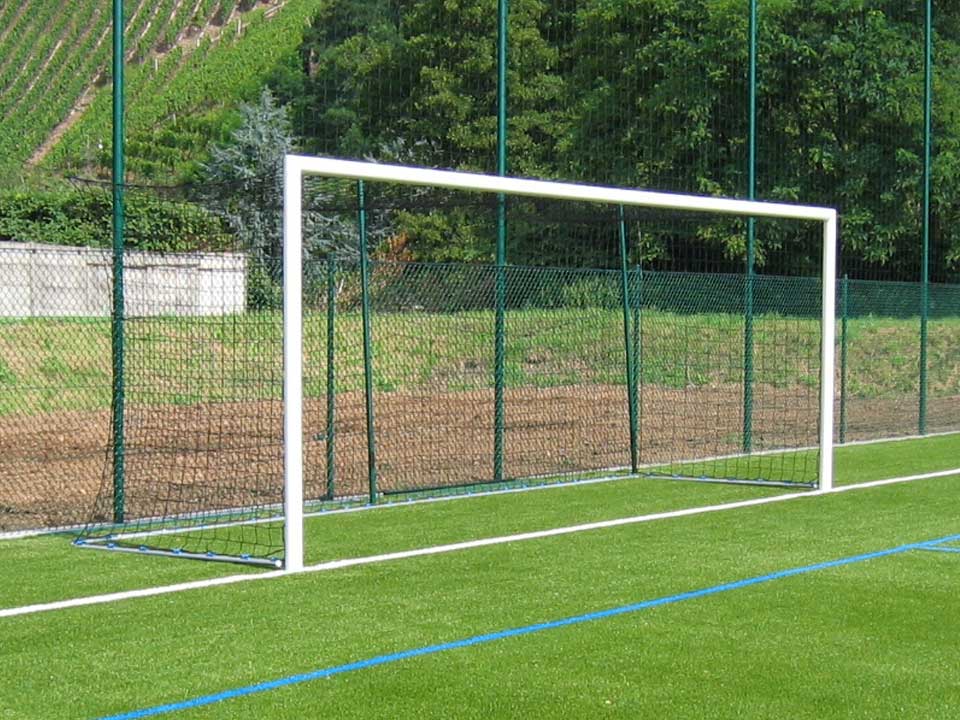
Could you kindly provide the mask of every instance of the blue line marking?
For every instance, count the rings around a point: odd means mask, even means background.
[[[185,700],[98,718],[98,720],[137,720],[205,706],[333,676],[375,667],[414,658],[585,623],[709,596],[796,576],[900,554],[915,550],[940,550],[960,552],[960,548],[941,548],[942,544],[960,541],[960,534],[932,540],[902,545],[897,547],[779,571],[763,575],[623,606],[505,630],[478,635],[450,642],[431,645],[356,661]]]
[[[956,547],[944,546],[957,541],[955,537],[949,537],[925,543],[917,549],[928,551],[934,551],[952,553],[960,553],[960,547]]]
[[[919,548],[927,551],[932,551],[952,553],[960,553],[960,548],[956,547],[950,547],[931,546],[927,547]]]

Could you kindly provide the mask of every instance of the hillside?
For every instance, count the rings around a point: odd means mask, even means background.
[[[955,282],[960,275],[960,17],[960,11],[946,3],[935,16],[929,136],[926,130],[925,24],[918,6],[881,0],[829,3],[800,0],[766,1],[758,29],[754,114],[749,101],[748,20],[743,3],[726,0],[513,0],[510,4],[507,77],[507,166],[510,174],[687,193],[748,196],[752,144],[757,198],[838,207],[843,218],[844,271],[854,277],[917,280],[921,273],[922,207],[931,206],[929,273],[935,282]],[[301,152],[492,172],[497,164],[497,18],[488,0],[126,0],[127,15],[127,180],[148,185],[187,184],[213,143],[225,143],[240,126],[239,106],[257,99],[266,84],[290,121],[290,144]],[[38,197],[46,179],[74,175],[107,179],[111,160],[110,1],[0,0],[0,186],[11,202],[0,191],[0,238],[60,243],[74,238],[76,196]],[[706,246],[713,267],[741,266],[746,240],[735,227],[696,237],[696,252],[667,224],[662,242],[647,232],[651,256],[673,270],[697,269]],[[819,266],[819,241],[763,231],[754,258],[764,272],[786,274]],[[452,243],[446,230],[412,235],[410,249],[416,259],[443,261],[479,256],[468,240]],[[590,239],[556,233],[550,242],[560,262],[569,247],[592,247]],[[514,251],[517,261],[547,262],[536,241],[528,258]],[[926,200],[924,176],[932,179]],[[51,216],[66,218],[55,228]]]
[[[278,59],[298,45],[307,22],[322,0],[126,0],[128,166],[142,178],[167,179],[185,171],[212,139],[223,137],[224,120],[240,101],[253,97]],[[72,0],[66,13],[60,0],[23,0],[0,4],[0,187],[14,185],[34,174],[65,173],[103,174],[110,163],[111,109],[111,4],[106,0]]]

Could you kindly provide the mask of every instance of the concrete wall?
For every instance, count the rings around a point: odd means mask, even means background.
[[[112,305],[112,254],[109,250],[53,246],[24,243],[2,242],[0,246],[0,317],[49,317],[54,316],[87,317],[109,316]],[[190,315],[222,315],[244,312],[246,297],[246,257],[239,253],[216,254],[212,253],[181,254],[128,251],[125,255],[125,310],[127,316]]]

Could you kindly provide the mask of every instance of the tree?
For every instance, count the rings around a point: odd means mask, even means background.
[[[508,162],[510,173],[705,194],[744,196],[747,190],[748,96],[747,4],[742,0],[512,0],[510,21]],[[919,5],[892,0],[760,0],[758,193],[761,198],[833,205],[840,209],[845,254],[902,279],[915,279],[919,267],[922,149],[922,12]],[[319,13],[294,65],[277,74],[274,84],[296,107],[306,149],[329,154],[490,172],[496,161],[496,17],[494,0],[333,0]],[[943,3],[937,10],[934,199],[934,275],[942,277],[960,265],[960,46],[960,11]],[[817,242],[768,224],[759,235],[758,264],[774,272],[818,265]],[[447,212],[431,236],[410,233],[410,246],[419,260],[481,256],[477,233],[451,234],[453,217]],[[743,261],[744,243],[741,226],[716,222],[691,240],[730,261]],[[589,241],[559,227],[546,244],[534,230],[522,239],[525,257],[536,257],[538,241],[556,248]],[[648,235],[661,258],[671,253],[669,238]],[[453,241],[472,251],[442,250]]]
[[[264,88],[256,105],[243,104],[240,108],[240,125],[232,132],[229,144],[211,146],[209,161],[202,166],[201,179],[197,186],[203,203],[222,219],[252,260],[249,277],[249,301],[253,307],[275,306],[279,303],[282,274],[282,212],[284,156],[292,151],[295,145],[288,109],[278,103],[269,89]],[[343,195],[344,184],[307,186],[304,193],[303,266],[308,283],[321,273],[319,262],[334,254],[351,258],[356,256],[356,240],[355,205]]]
[[[293,135],[286,109],[278,105],[270,90],[265,87],[256,105],[243,104],[240,109],[241,124],[232,132],[229,144],[210,147],[210,160],[201,166],[202,179],[198,187],[207,206],[223,218],[242,246],[252,253],[258,264],[266,268],[275,268],[281,259],[282,227],[283,159],[294,147]]]

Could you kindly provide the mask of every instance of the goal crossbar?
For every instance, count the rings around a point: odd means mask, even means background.
[[[775,218],[814,221],[822,223],[822,319],[818,490],[825,493],[833,488],[832,436],[833,418],[836,257],[838,218],[835,208],[688,195],[530,179],[287,154],[284,164],[283,248],[284,366],[284,565],[287,572],[303,571],[303,333],[302,308],[303,178],[307,176],[388,183],[495,194],[539,197],[543,198],[740,216],[747,218]]]

